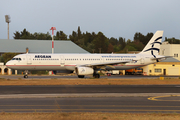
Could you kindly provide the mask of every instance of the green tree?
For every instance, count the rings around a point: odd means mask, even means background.
[[[99,53],[100,50],[102,53],[109,52],[127,52],[127,50],[125,50],[125,46],[128,50],[138,50],[138,51],[142,50],[147,43],[153,35],[153,33],[147,33],[147,35],[144,35],[139,32],[135,33],[133,41],[129,40],[126,41],[125,38],[119,37],[119,39],[113,38],[115,37],[107,38],[102,32],[98,32],[98,34],[97,34],[94,32],[90,33],[86,31],[86,33],[82,33],[80,29],[80,27],[79,25],[77,31],[72,31],[72,34],[69,35],[69,38],[67,38],[67,35],[62,31],[57,31],[55,36],[54,37],[55,40],[65,40],[69,39],[70,40],[79,46],[88,51],[91,52],[96,51],[94,52]],[[47,40],[52,40],[51,36],[49,32],[45,33],[38,33],[36,32],[33,34],[29,32],[25,29],[22,29],[24,30],[20,32],[16,31],[14,34],[14,39],[28,39]],[[164,39],[170,43],[176,44],[180,44],[180,40],[173,38],[166,38]]]
[[[59,35],[60,40],[67,40],[67,35],[62,31],[60,31],[60,37]]]
[[[32,39],[32,34],[31,36],[30,32],[28,32],[25,28],[21,33],[21,39]]]
[[[13,38],[16,39],[20,39],[21,37],[21,35],[17,30],[14,34]]]
[[[46,39],[44,40],[52,40],[52,38],[49,32],[47,32],[46,35]]]
[[[72,35],[69,35],[70,40],[75,43],[77,43],[77,34],[74,30],[72,33]]]
[[[174,38],[167,38],[166,36],[165,41],[168,41],[168,43],[173,44],[180,44],[180,40],[173,37]]]
[[[125,48],[126,44],[125,38],[119,37],[120,50],[123,50]]]
[[[134,46],[127,45],[124,49],[124,50],[127,54],[128,51],[136,51],[138,50],[133,47]]]
[[[13,37],[15,38],[13,39],[31,39],[46,40],[51,40],[52,39],[50,34],[49,33],[48,31],[45,35],[45,33],[38,33],[36,32],[33,34],[29,32],[25,29],[19,33],[18,31],[15,32]]]
[[[15,56],[19,54],[17,53],[12,53],[8,52],[10,53],[4,53],[2,56],[4,64],[5,63],[10,60]]]
[[[151,33],[147,33],[147,35],[145,37],[145,42],[142,44],[146,45],[153,36],[155,34]]]
[[[136,32],[134,36],[134,40],[135,42],[139,42],[143,41],[144,37],[145,36],[140,33],[141,32]]]
[[[93,41],[95,52],[99,53],[98,52],[104,53],[107,52],[108,40],[105,35],[101,32],[100,31],[97,35],[97,36]]]
[[[145,45],[147,44],[153,35],[153,33],[147,33],[147,35],[145,36],[139,32],[137,32],[136,34],[135,32],[134,38],[134,42],[140,42]]]
[[[112,44],[110,43],[108,46],[107,53],[111,53],[114,52],[114,49]]]
[[[78,28],[77,32],[78,36],[77,35],[78,39],[80,39],[82,38],[81,29],[80,31],[80,26],[78,26]]]
[[[58,31],[57,30],[56,35],[54,39],[56,40],[60,40],[60,32]]]
[[[113,37],[112,36],[109,40],[109,44],[110,42],[114,47],[114,45],[118,45],[119,43],[117,39]]]
[[[84,43],[87,47],[88,43],[91,43],[92,42],[94,38],[92,34],[86,31],[85,35],[84,33],[83,35],[84,41]]]
[[[113,46],[114,52],[119,52],[121,49],[121,45],[115,45]]]

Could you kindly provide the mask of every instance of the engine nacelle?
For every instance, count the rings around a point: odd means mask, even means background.
[[[93,69],[89,67],[76,67],[75,70],[77,75],[89,75],[94,73],[94,69]]]

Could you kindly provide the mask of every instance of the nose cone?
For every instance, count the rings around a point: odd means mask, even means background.
[[[13,64],[11,60],[6,63],[6,67],[11,68],[11,67]]]

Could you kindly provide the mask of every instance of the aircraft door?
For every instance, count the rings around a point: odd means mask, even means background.
[[[29,64],[27,65],[32,64],[31,57],[32,56],[28,55],[26,56],[27,60],[27,64]]]
[[[65,65],[64,56],[60,56],[60,65],[63,67]]]
[[[101,63],[104,63],[104,58],[101,57],[100,60]]]
[[[144,60],[145,61],[143,57],[142,56],[140,60],[141,64],[144,64]]]

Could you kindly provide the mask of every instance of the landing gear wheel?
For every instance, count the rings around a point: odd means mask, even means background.
[[[24,73],[24,78],[28,78],[28,70],[25,70]]]
[[[100,75],[98,74],[93,74],[93,77],[96,78],[100,78]]]
[[[82,75],[78,75],[79,78],[84,78],[86,76]]]
[[[24,78],[28,78],[28,75],[24,75]]]

